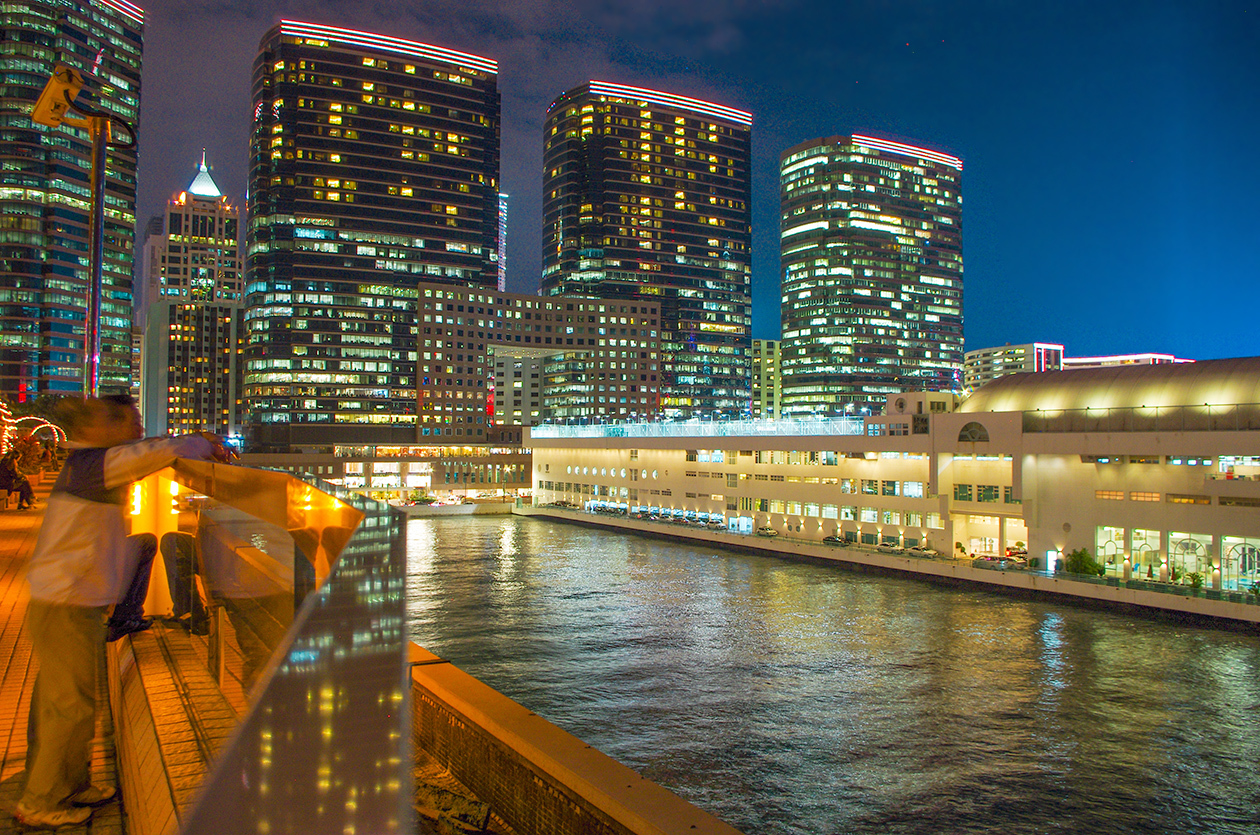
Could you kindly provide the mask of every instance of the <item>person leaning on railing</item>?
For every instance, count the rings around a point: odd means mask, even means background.
[[[24,827],[47,828],[81,824],[91,816],[92,807],[111,801],[118,793],[115,787],[90,783],[90,743],[94,733],[98,661],[105,643],[107,610],[121,600],[136,574],[138,555],[128,542],[123,507],[129,484],[169,465],[177,458],[228,461],[228,454],[218,437],[200,434],[145,440],[137,409],[124,399],[63,400],[58,421],[69,437],[70,452],[48,499],[47,510],[28,569],[30,599],[25,627],[40,665],[30,705],[25,788],[13,815]]]

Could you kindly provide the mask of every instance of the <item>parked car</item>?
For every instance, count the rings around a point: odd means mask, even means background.
[[[822,542],[827,545],[834,546],[847,547],[850,543],[842,537],[834,535],[824,536]]]
[[[1008,557],[1027,557],[1027,549],[1023,547],[1014,546],[1016,547],[1007,547],[1004,554]]]
[[[934,549],[929,547],[916,545],[906,549],[906,553],[916,556],[930,558],[940,557],[940,553]]]
[[[890,543],[879,543],[876,548],[877,551],[885,553],[900,554],[905,553],[905,549],[898,545]]]
[[[773,537],[778,536],[779,532],[771,526],[761,526],[756,531],[756,535],[766,537]]]
[[[718,529],[726,529],[727,525],[723,520],[715,519],[710,519],[706,524],[707,528]]]

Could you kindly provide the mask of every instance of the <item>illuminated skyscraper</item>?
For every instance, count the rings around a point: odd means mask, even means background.
[[[245,334],[238,210],[221,193],[209,171],[203,154],[195,176],[186,190],[176,193],[168,203],[166,215],[145,241],[149,271],[144,297],[150,301],[141,318],[145,325],[139,387],[147,431],[150,435],[208,430],[223,434],[238,434],[241,430],[242,339]]]
[[[416,285],[421,280],[495,289],[498,281],[499,211],[499,100],[496,62],[478,56],[381,35],[285,20],[265,34],[254,66],[250,225],[247,235],[247,394],[252,440],[259,451],[327,449],[336,444],[410,443],[416,439]]]
[[[76,101],[107,112],[138,131],[144,11],[126,0],[57,1],[0,5],[0,62],[4,67],[4,82],[0,89],[0,211],[4,227],[0,245],[0,392],[20,402],[44,394],[83,392],[86,295],[91,270],[88,262],[92,142],[87,131],[64,124],[56,129],[31,123],[31,110],[58,62],[82,71],[85,83]],[[101,309],[101,390],[126,391],[130,385],[133,245],[135,220],[136,149],[111,145],[107,157]],[[127,131],[115,131],[115,141],[128,142]]]
[[[912,390],[944,391],[962,389],[963,327],[961,159],[940,152],[866,136],[854,135],[813,140],[786,150],[781,157],[782,368],[784,414],[841,414],[866,408],[882,409],[887,393]]]
[[[661,309],[660,408],[667,414],[740,414],[749,407],[750,284],[751,264],[750,165],[751,115],[739,110],[664,92],[593,81],[563,93],[550,105],[545,126],[544,171],[543,294],[658,301]]]

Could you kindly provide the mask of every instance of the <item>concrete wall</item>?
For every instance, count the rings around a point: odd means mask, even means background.
[[[412,645],[413,740],[473,792],[520,835],[585,835],[738,835],[738,831],[622,765],[431,653]]]

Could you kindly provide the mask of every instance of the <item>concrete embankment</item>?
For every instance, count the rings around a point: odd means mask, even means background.
[[[997,592],[1074,601],[1132,613],[1161,614],[1181,620],[1199,621],[1252,631],[1260,627],[1260,606],[1243,602],[1243,594],[1233,594],[1239,600],[1219,599],[1225,596],[1208,590],[1169,585],[1153,590],[1150,583],[1140,581],[1130,584],[1114,579],[1094,581],[1025,570],[996,570],[973,567],[971,560],[932,559],[871,551],[856,547],[835,547],[781,536],[768,538],[612,516],[596,515],[572,509],[527,507],[514,509],[514,514],[576,524],[614,529],[628,533],[706,544],[730,550],[759,553],[784,558],[835,564],[856,569],[906,575],[948,584],[981,586]]]

